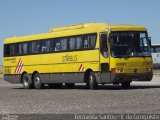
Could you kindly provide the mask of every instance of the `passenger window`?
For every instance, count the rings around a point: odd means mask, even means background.
[[[49,53],[50,52],[54,52],[55,50],[55,40],[53,39],[48,40],[50,41]]]
[[[67,38],[61,38],[61,50],[63,51],[67,50]]]
[[[107,34],[106,33],[102,33],[100,37],[100,50],[102,55],[106,58],[108,57],[108,53],[107,40]]]
[[[12,45],[10,45],[10,55],[13,56],[15,55],[15,47],[12,43]]]
[[[89,35],[85,35],[84,38],[84,49],[90,48],[94,49],[96,44],[96,35],[95,34],[91,34]]]
[[[19,54],[22,55],[23,54],[22,49],[22,43],[20,43],[19,46]]]
[[[29,48],[29,52],[33,54],[37,53],[37,54],[41,52],[41,42],[39,41],[32,41],[31,43],[30,41]]]
[[[4,57],[10,56],[10,45],[6,44],[5,46],[4,44]]]
[[[28,43],[23,43],[22,46],[23,54],[27,54],[28,52]]]
[[[76,47],[76,41],[75,37],[71,37],[70,39],[69,37],[69,50],[74,50]]]
[[[11,44],[10,47],[9,51],[10,55],[10,56],[14,56],[19,55],[19,47],[17,43],[15,44]]]
[[[21,55],[28,54],[28,43],[19,43],[19,54]]]
[[[83,36],[75,36],[70,38],[69,39],[69,50],[81,49],[83,44],[82,37]]]
[[[61,49],[61,43],[60,39],[56,39],[55,42],[55,51],[60,51]]]
[[[50,52],[49,51],[50,45],[50,41],[48,40],[43,40],[42,43],[41,52],[44,53]]]
[[[84,46],[85,50],[87,48],[89,48],[89,37],[90,36],[86,35],[84,37]]]
[[[76,49],[82,49],[83,41],[82,40],[82,36],[77,36],[76,39]]]
[[[96,35],[90,35],[90,48],[95,48],[96,44]]]

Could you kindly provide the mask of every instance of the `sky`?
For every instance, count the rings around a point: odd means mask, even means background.
[[[2,64],[3,48],[3,40],[15,36],[19,36],[35,34],[48,32],[52,28],[67,25],[77,24],[87,22],[105,22],[109,24],[126,24],[141,25],[145,26],[148,30],[149,35],[152,39],[152,44],[156,44],[160,43],[159,35],[160,33],[160,0],[0,0],[0,65]]]

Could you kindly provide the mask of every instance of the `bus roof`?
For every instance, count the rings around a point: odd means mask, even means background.
[[[93,32],[97,32],[108,31],[110,28],[113,31],[146,31],[146,28],[144,26],[128,25],[119,25],[121,24],[110,25],[106,23],[96,22],[88,22],[90,23],[85,23],[68,26],[65,26],[54,28],[51,29],[48,33],[38,34],[26,36],[15,37],[6,39],[4,42],[5,44],[10,43],[26,41],[42,39],[52,38],[53,37],[57,37],[73,35],[89,33]]]
[[[89,23],[85,23],[79,24],[68,26],[59,27],[51,29],[49,32],[55,32],[64,31],[76,29],[88,28],[92,27],[101,28],[105,28],[103,27],[107,28],[116,29],[116,30],[118,29],[125,30],[123,29],[132,30],[143,30],[143,31],[147,29],[143,26],[132,25],[122,24],[116,24],[110,25],[106,23],[91,22]]]
[[[101,23],[91,22],[90,23],[76,24],[77,25],[66,26],[54,28],[49,31],[50,32],[56,32],[69,30],[78,29],[86,28],[93,27],[102,27],[106,26],[104,27],[109,26],[109,25],[105,23]]]

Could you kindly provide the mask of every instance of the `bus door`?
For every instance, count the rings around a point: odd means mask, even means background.
[[[108,46],[107,42],[108,44],[107,39],[108,39],[107,34],[105,31],[104,33],[100,33],[100,64],[101,78],[101,83],[105,83],[110,82],[110,70],[109,70],[110,68],[109,63],[110,63],[109,59],[110,61],[109,56]]]

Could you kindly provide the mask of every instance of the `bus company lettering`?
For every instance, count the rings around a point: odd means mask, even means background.
[[[16,58],[7,58],[3,60],[11,63],[16,63]]]
[[[62,60],[63,64],[65,62],[76,62],[77,60],[77,55],[69,55],[67,54],[66,56],[62,56]]]
[[[15,61],[17,59],[15,58],[8,58],[4,59],[4,61]]]

